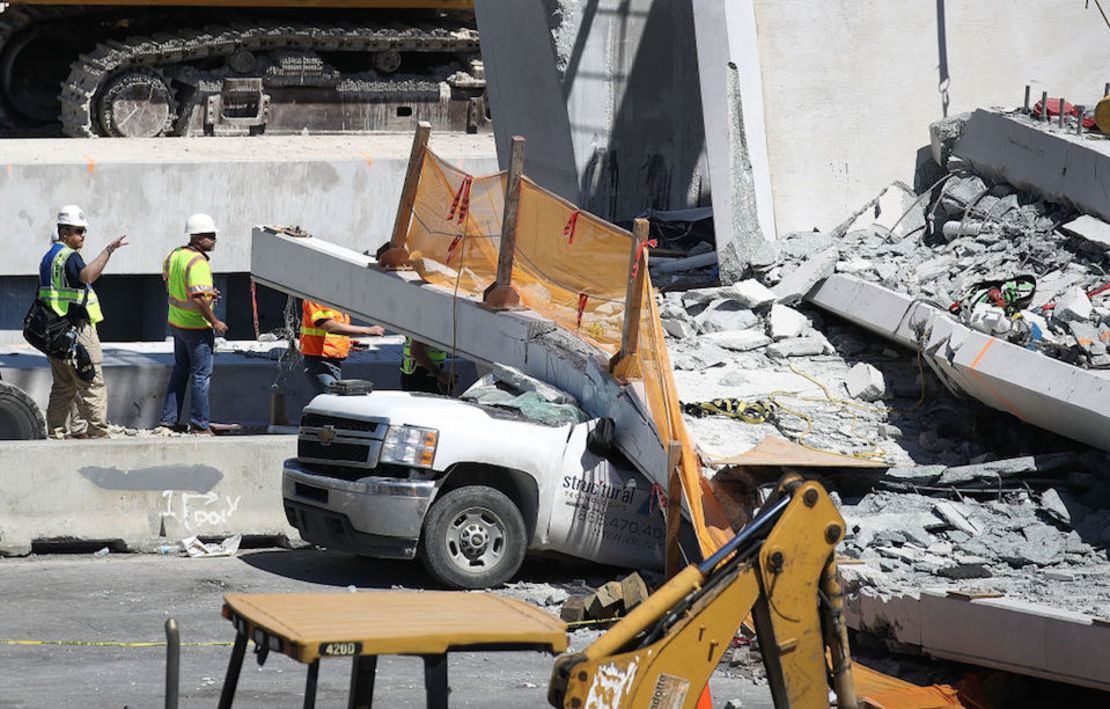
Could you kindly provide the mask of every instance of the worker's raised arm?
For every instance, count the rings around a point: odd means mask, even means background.
[[[340,322],[330,318],[317,322],[317,325],[326,332],[330,334],[352,336],[382,336],[385,332],[383,328],[379,326],[361,326]]]
[[[115,250],[127,245],[126,235],[123,235],[118,238],[107,245],[93,261],[89,262],[80,272],[79,277],[82,283],[88,284],[92,284],[99,278],[107,264],[109,259]]]

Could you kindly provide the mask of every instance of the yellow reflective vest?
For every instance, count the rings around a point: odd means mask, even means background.
[[[65,268],[66,262],[75,250],[58,241],[44,256],[40,270],[40,286],[38,290],[38,299],[51,308],[53,312],[63,317],[68,314],[70,305],[75,303],[84,306],[90,322],[94,325],[103,321],[104,317],[96,294],[90,285],[86,284],[81,288],[70,287],[66,279]]]
[[[412,338],[406,338],[403,350],[403,356],[401,369],[403,374],[414,374],[418,366],[416,361],[411,352]],[[438,366],[447,359],[447,354],[430,346],[425,345],[426,351],[430,360]]]
[[[190,246],[176,248],[167,256],[163,265],[163,276],[168,296],[168,321],[170,325],[184,329],[207,329],[211,326],[201,313],[192,295],[198,293],[204,293],[210,302],[214,295],[212,272],[206,255]]]

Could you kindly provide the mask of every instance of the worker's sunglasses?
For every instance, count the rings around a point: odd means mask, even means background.
[[[216,234],[210,233],[206,233],[208,234],[201,234],[197,236],[200,238],[204,238],[209,239],[214,241],[218,239],[217,238]]]
[[[85,227],[63,226],[63,231],[74,234],[79,235],[83,235],[87,232]]]

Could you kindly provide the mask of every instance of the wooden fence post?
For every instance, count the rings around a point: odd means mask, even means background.
[[[512,272],[515,253],[516,232],[520,193],[520,186],[523,169],[525,139],[520,136],[512,136],[510,162],[508,170],[496,281],[485,290],[483,301],[488,308],[498,310],[517,308],[520,304],[519,294],[512,285]]]
[[[380,247],[377,252],[377,260],[382,267],[389,270],[399,270],[408,268],[409,253],[405,243],[411,219],[419,181],[424,154],[430,136],[431,126],[429,122],[420,121],[415,133],[394,226],[390,241]]]
[[[647,252],[641,245],[648,239],[650,226],[646,219],[636,218],[634,223],[630,248],[629,265],[629,279],[626,287],[625,310],[620,351],[611,359],[611,372],[619,379],[625,378],[633,364],[639,349],[639,339],[641,323],[641,297],[647,276]]]
[[[673,578],[681,569],[683,565],[681,550],[678,538],[681,525],[681,510],[682,488],[679,470],[682,457],[682,445],[676,441],[671,441],[668,446],[667,497],[665,547],[665,574],[667,579]]]

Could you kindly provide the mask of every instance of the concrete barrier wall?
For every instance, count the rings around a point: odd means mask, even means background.
[[[249,238],[252,226],[261,222],[294,225],[359,251],[376,248],[388,239],[394,221],[412,141],[411,134],[382,134],[361,136],[80,140],[0,140],[0,241],[0,276],[37,275],[39,261],[48,247],[58,207],[73,202],[83,207],[91,224],[85,249],[87,261],[119,234],[127,233],[131,244],[114,255],[105,274],[160,274],[164,255],[185,241],[182,230],[189,213],[203,211],[213,215],[222,231],[211,265],[216,273],[249,272]],[[492,135],[433,133],[430,147],[447,160],[477,174],[496,172],[497,164]]]
[[[154,438],[89,441],[0,442],[0,554],[27,554],[35,542],[92,540],[135,551],[152,550],[190,536],[220,537],[238,534],[296,538],[296,531],[286,524],[281,497],[281,461],[296,454],[296,436],[241,436],[222,438]]]
[[[301,366],[290,369],[282,365],[257,342],[231,343],[227,346],[244,352],[217,352],[210,390],[211,418],[213,422],[264,426],[270,422],[271,393],[276,390],[283,395],[285,415],[290,423],[297,424],[302,409],[314,395]],[[108,418],[111,424],[149,430],[158,424],[167,384],[173,366],[172,343],[135,343],[127,345],[106,346],[104,371],[109,398]],[[367,351],[353,351],[343,368],[345,378],[371,380],[376,389],[400,390],[400,367],[404,337],[390,336],[372,340],[375,344]],[[52,383],[52,374],[45,356],[26,346],[0,355],[0,377],[27,392],[45,412]],[[472,362],[456,361],[459,392],[477,380],[478,374]],[[272,348],[283,349],[285,343],[273,343]],[[187,399],[183,411],[187,419],[189,406]]]

